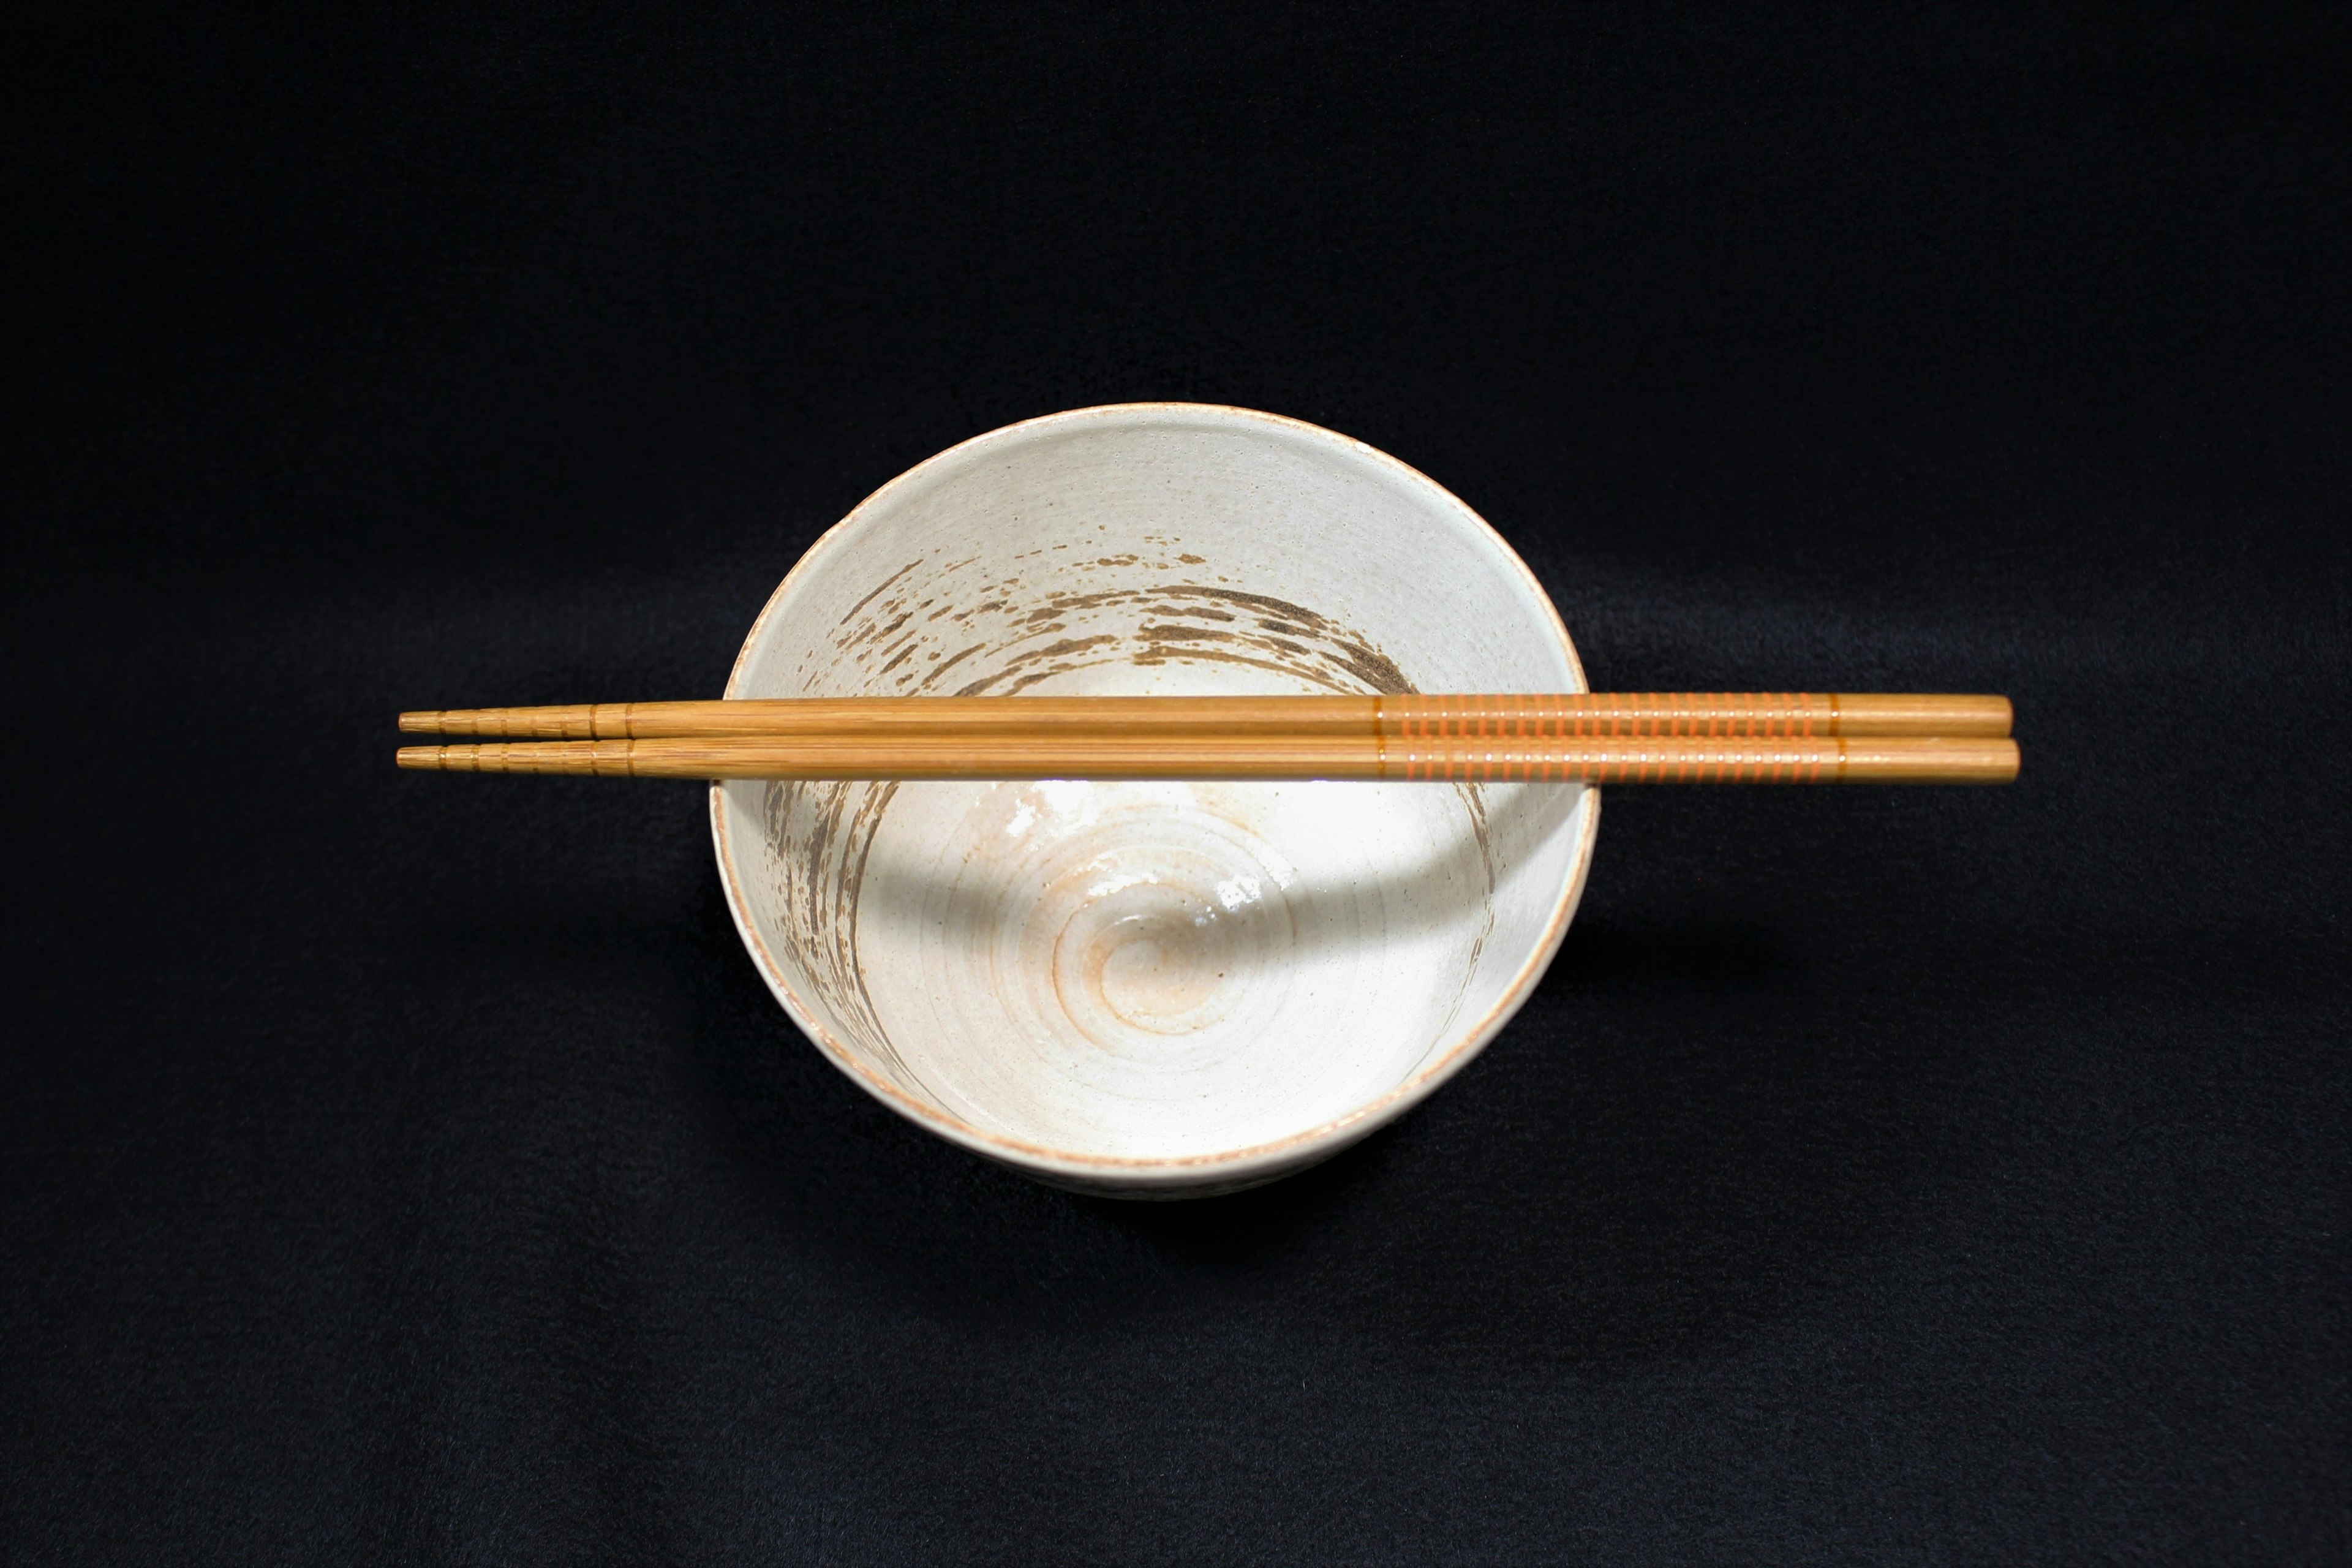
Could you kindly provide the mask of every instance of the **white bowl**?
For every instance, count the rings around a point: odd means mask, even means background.
[[[945,1138],[1055,1185],[1137,1198],[1204,1195],[1270,1181],[1328,1156],[1406,1110],[1469,1061],[1521,1005],[1555,952],[1582,888],[1598,817],[1598,792],[1576,785],[1095,783],[737,783],[712,786],[716,858],[741,937],[787,1013],[848,1076],[893,1109]],[[1146,404],[1081,410],[1021,423],[967,441],[890,481],[823,537],[784,579],[746,638],[726,696],[1582,690],[1579,659],[1554,608],[1527,567],[1477,515],[1431,479],[1362,443],[1293,419],[1210,405]]]

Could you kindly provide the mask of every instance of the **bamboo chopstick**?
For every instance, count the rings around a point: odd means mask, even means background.
[[[735,736],[411,746],[397,752],[402,767],[441,771],[706,779],[1033,779],[1036,778],[1730,784],[1876,783],[1998,784],[2015,778],[2019,750],[2009,738],[1855,738],[1592,740],[1393,736],[1366,732],[1288,735],[1058,733],[1040,732],[866,739],[836,735],[802,740]]]
[[[1999,696],[1920,694],[1695,693],[1550,694],[1159,698],[945,698],[803,699],[629,703],[405,712],[399,717],[404,732],[514,740],[643,740],[704,737],[914,739],[951,734],[1085,737],[1117,733],[1298,737],[1323,735],[1447,736],[1507,739],[1738,739],[1893,737],[2000,738],[2011,733],[2011,704]]]

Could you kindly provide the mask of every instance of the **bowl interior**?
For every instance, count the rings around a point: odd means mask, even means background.
[[[1556,946],[1589,838],[1590,795],[1578,786],[1040,783],[728,783],[716,792],[723,868],[753,952],[794,1018],[853,1075],[905,1112],[1013,1163],[1193,1161],[1305,1140],[1430,1088],[1500,1026]],[[951,450],[887,486],[818,544],[786,581],[748,639],[728,695],[1099,694],[1582,689],[1573,652],[1549,605],[1518,560],[1460,501],[1402,464],[1328,431],[1243,411],[1161,405],[1086,411],[1010,427]]]

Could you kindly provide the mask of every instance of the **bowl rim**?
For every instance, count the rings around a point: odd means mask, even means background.
[[[1244,1185],[1312,1164],[1398,1118],[1467,1066],[1518,1012],[1556,955],[1585,888],[1597,831],[1601,791],[1587,784],[1571,865],[1541,937],[1492,1007],[1400,1083],[1341,1114],[1277,1139],[1205,1153],[1159,1156],[1096,1154],[1055,1148],[987,1131],[914,1096],[871,1068],[834,1036],[799,998],[757,929],[732,864],[727,824],[725,783],[714,780],[709,794],[714,849],[731,919],[769,988],[795,1025],[848,1077],[890,1109],[947,1141],[1033,1175],[1102,1189],[1149,1190]],[[1432,490],[1501,554],[1541,607],[1580,691],[1589,689],[1582,665],[1554,603],[1522,558],[1480,514],[1427,475],[1364,441],[1303,420],[1232,405],[1158,401],[1093,405],[1025,419],[969,437],[921,461],[875,489],[811,544],[773,591],[747,634],[731,668],[723,696],[737,699],[753,650],[805,571],[841,542],[887,498],[936,467],[989,447],[1031,437],[1053,427],[1118,418],[1148,420],[1152,416],[1206,416],[1210,422],[1286,431],[1344,447]]]

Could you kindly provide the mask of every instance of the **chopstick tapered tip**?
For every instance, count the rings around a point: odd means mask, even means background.
[[[440,746],[410,746],[398,749],[395,759],[397,766],[404,769],[432,771],[446,771],[445,757],[446,748]]]
[[[444,719],[443,710],[412,710],[402,712],[398,718],[398,727],[404,733],[441,733]]]

